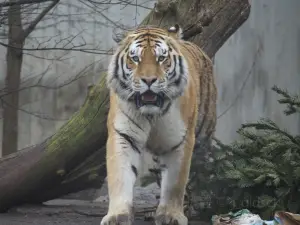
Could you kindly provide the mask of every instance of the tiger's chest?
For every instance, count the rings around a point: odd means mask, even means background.
[[[149,151],[153,154],[159,155],[173,150],[179,146],[183,141],[185,137],[186,133],[186,127],[184,123],[178,110],[171,110],[168,114],[161,118],[156,121],[151,128],[148,138],[146,146],[148,151]]]

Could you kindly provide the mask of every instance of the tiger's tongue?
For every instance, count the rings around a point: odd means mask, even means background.
[[[157,96],[155,94],[148,92],[144,93],[142,96],[142,100],[145,101],[151,101],[149,102],[153,101],[156,101]]]

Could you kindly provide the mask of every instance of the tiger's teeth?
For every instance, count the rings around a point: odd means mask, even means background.
[[[157,100],[157,96],[154,96],[152,100],[151,98],[151,101],[156,101]],[[142,102],[143,101],[145,100],[145,96],[142,95],[141,98]]]

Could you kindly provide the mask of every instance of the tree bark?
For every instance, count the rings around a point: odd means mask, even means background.
[[[94,187],[100,187],[106,174],[105,161],[105,147],[107,135],[106,124],[106,116],[108,112],[109,104],[108,91],[105,86],[105,76],[101,77],[99,84],[93,87],[90,91],[85,102],[78,112],[74,114],[70,120],[51,137],[41,144],[21,151],[0,160],[0,211],[4,211],[14,206],[26,203],[39,203],[72,192]],[[159,1],[155,8],[145,19],[142,24],[152,24],[167,27],[176,23],[180,24],[184,29],[184,37],[193,41],[201,47],[212,57],[228,38],[248,17],[250,10],[248,0],[175,0],[166,1]]]
[[[3,135],[2,140],[2,155],[5,156],[12,153],[16,152],[18,147],[18,117],[19,95],[18,91],[20,83],[20,79],[23,56],[22,49],[24,44],[24,40],[19,38],[22,32],[21,9],[20,5],[14,5],[9,7],[8,12],[8,21],[9,27],[8,40],[8,44],[12,48],[7,48],[7,53],[6,57],[7,63],[7,69],[5,83],[6,87],[5,88],[8,95],[2,99],[3,111],[3,126],[2,130]]]
[[[23,3],[10,0],[7,4],[9,5],[8,14],[9,32],[8,36],[7,61],[7,69],[5,83],[5,89],[6,95],[2,98],[3,110],[3,124],[2,131],[3,129],[2,146],[2,157],[12,153],[17,152],[18,148],[18,120],[19,98],[19,91],[20,85],[22,64],[23,58],[23,49],[25,40],[28,36],[35,28],[36,26],[43,18],[60,0],[52,0],[52,3],[42,10],[42,11],[29,25],[26,29],[23,29],[22,24],[21,10],[21,6],[24,2]],[[41,3],[46,1],[40,1]]]
[[[101,177],[105,177],[105,148],[104,148],[107,135],[106,127],[106,117],[108,110],[108,93],[105,87],[105,79],[104,75],[101,82],[90,91],[85,103],[76,114],[51,137],[40,144],[20,151],[16,153],[0,159],[0,211],[4,211],[13,206],[25,203],[34,203],[41,202],[72,192],[78,191],[90,186],[93,187],[100,187],[103,181]]]

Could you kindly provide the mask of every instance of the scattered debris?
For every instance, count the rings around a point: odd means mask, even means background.
[[[248,209],[243,209],[234,213],[232,212],[227,213],[229,214],[214,215],[212,218],[212,225],[300,225],[300,215],[298,214],[294,214],[289,212],[279,211],[275,212],[274,219],[275,220],[266,221],[268,220],[263,220],[259,215],[251,213]]]

